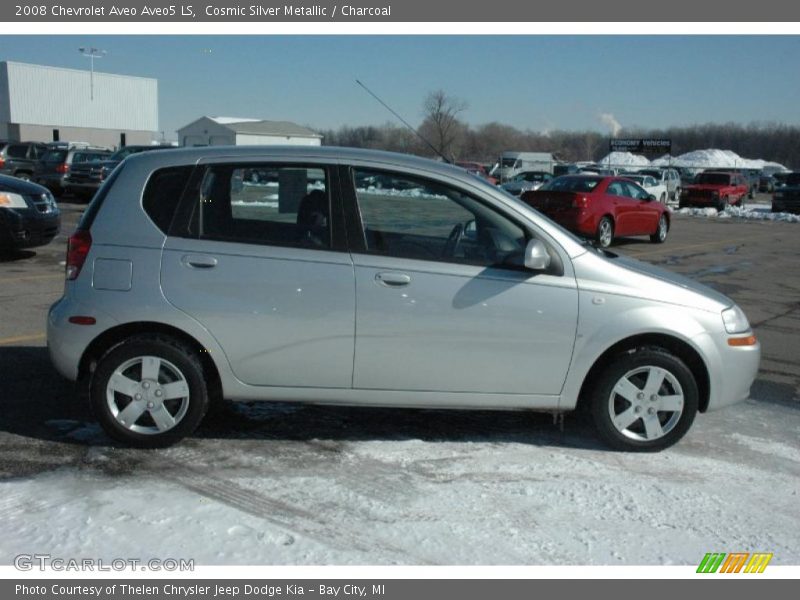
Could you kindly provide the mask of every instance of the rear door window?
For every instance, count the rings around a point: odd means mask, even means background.
[[[253,244],[322,249],[330,249],[332,244],[330,187],[328,169],[315,166],[277,165],[227,165],[210,165],[199,184],[199,196],[191,227],[200,239]]]

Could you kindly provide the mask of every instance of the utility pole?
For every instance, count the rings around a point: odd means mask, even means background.
[[[102,58],[107,52],[104,50],[93,47],[88,48],[80,47],[79,52],[85,57],[90,58],[90,100],[93,100],[93,86],[94,62],[95,58]]]

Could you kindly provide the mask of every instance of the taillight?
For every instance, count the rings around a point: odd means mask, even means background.
[[[69,169],[69,165],[65,163],[60,163],[62,164],[57,165],[55,169],[56,173],[64,174],[68,173]]]
[[[589,200],[586,196],[577,196],[573,199],[572,206],[574,208],[587,208]]]
[[[68,244],[66,264],[66,280],[75,280],[79,275],[90,250],[92,242],[91,233],[87,230],[78,230],[69,239]]]
[[[1,156],[0,157],[0,169],[4,168],[5,166],[5,158]]]

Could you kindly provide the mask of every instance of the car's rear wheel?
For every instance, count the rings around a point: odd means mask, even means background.
[[[679,358],[667,351],[659,348],[644,348],[622,354],[612,361],[593,383],[590,397],[592,418],[599,435],[607,444],[616,449],[631,451],[657,451],[671,446],[684,436],[690,427],[697,413],[699,396],[696,381],[691,371]]]
[[[656,243],[663,243],[667,238],[669,228],[669,224],[666,216],[662,214],[659,219],[657,226],[656,232],[650,236],[651,242]]]
[[[90,391],[92,408],[101,425],[108,435],[118,441],[137,447],[152,448],[168,446],[191,434],[199,424],[208,409],[209,395],[203,374],[203,367],[196,353],[186,345],[170,337],[150,335],[132,337],[111,350],[100,359],[93,377]]]
[[[598,224],[595,239],[599,246],[605,248],[609,247],[613,241],[614,233],[614,225],[612,219],[607,216],[603,216]]]

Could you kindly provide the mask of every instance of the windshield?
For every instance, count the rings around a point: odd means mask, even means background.
[[[513,178],[512,181],[521,182],[523,181],[528,182],[537,182],[544,181],[551,177],[548,173],[540,172],[526,172],[518,175]]]
[[[625,178],[641,185],[643,185],[645,180],[645,178],[641,176],[624,175]]]
[[[123,147],[112,154],[109,158],[109,160],[114,161],[120,161],[132,154],[141,150],[133,147]]]
[[[541,191],[553,191],[576,192],[591,192],[602,180],[603,178],[587,176],[562,176],[550,181],[538,189]]]
[[[64,162],[67,155],[67,151],[61,150],[53,150],[45,153],[46,154],[42,157],[42,161],[47,162]]]
[[[661,179],[662,175],[661,171],[655,170],[641,170],[638,174],[644,175],[648,175],[653,177],[657,179]]]
[[[97,162],[105,160],[109,157],[107,153],[85,152],[77,152],[73,154],[73,163]]]
[[[697,184],[720,185],[728,185],[730,182],[730,175],[722,173],[701,173],[697,179]]]

